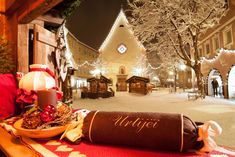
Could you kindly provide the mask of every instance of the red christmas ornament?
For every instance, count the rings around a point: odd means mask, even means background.
[[[49,104],[45,106],[44,111],[47,111],[51,113],[55,113],[56,111],[56,109],[53,105]]]
[[[44,111],[40,113],[40,117],[43,122],[49,122],[53,120],[54,120],[54,114],[50,112],[46,111]]]

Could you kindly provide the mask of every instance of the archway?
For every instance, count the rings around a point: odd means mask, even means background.
[[[228,76],[228,96],[229,98],[233,98],[234,100],[235,96],[235,64],[231,69]]]
[[[223,97],[223,85],[222,78],[219,71],[215,69],[214,69],[210,71],[208,78],[208,95],[210,96],[214,95],[213,91],[212,82],[213,79],[216,79],[218,83],[218,89],[217,87],[218,92],[218,96],[221,97]]]

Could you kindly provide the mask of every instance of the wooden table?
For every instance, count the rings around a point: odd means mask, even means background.
[[[36,154],[31,150],[27,147],[22,144],[19,139],[15,138],[7,132],[7,131],[0,127],[0,149],[7,155],[5,156],[18,157],[38,157],[38,155]]]

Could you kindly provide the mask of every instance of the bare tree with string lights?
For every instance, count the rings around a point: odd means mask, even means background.
[[[227,8],[227,0],[158,0],[129,0],[128,4],[131,9],[126,12],[131,14],[130,15],[129,21],[132,27],[133,27],[134,33],[138,38],[144,45],[148,52],[154,52],[158,54],[160,58],[163,62],[172,63],[176,61],[170,62],[172,57],[177,57],[182,60],[186,65],[194,70],[197,80],[197,85],[199,90],[201,94],[204,94],[203,86],[203,82],[201,70],[200,59],[198,48],[198,41],[200,34],[219,23],[220,19],[226,14]]]

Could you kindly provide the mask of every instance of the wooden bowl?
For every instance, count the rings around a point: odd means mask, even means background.
[[[53,137],[60,134],[65,131],[65,130],[67,126],[68,125],[62,126],[58,126],[45,129],[40,129],[42,130],[36,129],[26,129],[21,127],[23,122],[23,119],[21,119],[19,120],[14,123],[14,127],[20,135],[32,138],[48,138]]]

